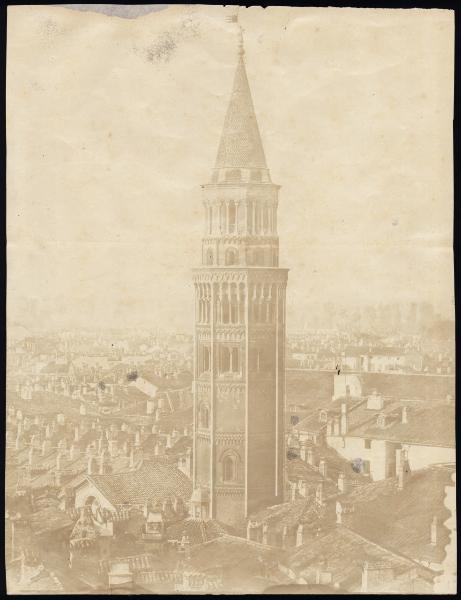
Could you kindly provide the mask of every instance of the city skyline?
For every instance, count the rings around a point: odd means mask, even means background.
[[[99,19],[103,28],[105,16],[55,9],[51,20],[45,7],[33,8],[37,23],[26,49],[9,45],[12,58],[21,59],[15,72],[9,72],[10,95],[20,93],[28,64],[35,72],[27,90],[36,109],[20,108],[9,114],[8,287],[8,319],[16,324],[29,319],[20,298],[30,298],[38,304],[38,318],[53,327],[158,325],[152,320],[174,323],[176,328],[189,330],[194,320],[190,289],[183,285],[200,256],[195,240],[203,233],[199,181],[205,180],[223,115],[223,100],[231,82],[235,33],[221,17],[220,7],[170,7],[162,11],[161,29],[155,13],[120,23],[121,37],[93,39],[87,49],[74,44],[90,19]],[[405,16],[392,33],[398,43],[411,27],[414,41],[408,51],[420,59],[401,61],[373,22],[362,17],[359,33],[342,46],[339,38],[357,24],[356,11],[344,9],[337,24],[319,9],[306,10],[307,19],[298,19],[289,9],[275,8],[270,14],[255,7],[241,14],[247,48],[247,61],[268,161],[273,166],[273,178],[282,184],[280,217],[281,263],[290,262],[291,291],[287,307],[288,328],[301,326],[307,297],[310,302],[339,299],[347,305],[421,301],[430,301],[445,318],[453,317],[450,164],[444,140],[451,134],[450,106],[432,94],[433,78],[446,90],[445,70],[437,67],[451,56],[431,55],[425,35],[437,40],[449,26],[441,17]],[[78,77],[78,86],[70,90],[59,85],[63,65],[69,62]],[[344,68],[359,63],[366,70],[379,63],[386,74],[381,78],[360,79],[356,68]],[[297,67],[293,57],[298,37],[303,30],[308,44]],[[100,52],[105,45],[103,62],[91,68],[88,52]],[[398,80],[402,94],[400,100],[386,89],[386,82]],[[369,57],[361,56],[361,42],[377,37]],[[56,106],[54,125],[44,116],[49,105]],[[277,31],[271,23],[285,15],[287,27]],[[394,26],[395,14],[380,15],[387,26]],[[16,178],[12,167],[27,170],[28,178]],[[358,115],[375,124],[371,131],[360,124]],[[284,89],[302,90],[299,95],[284,95]],[[65,47],[60,43],[65,32],[71,37]],[[34,63],[37,55],[46,69]],[[170,103],[172,95],[184,100]],[[53,59],[59,47],[60,61]]]

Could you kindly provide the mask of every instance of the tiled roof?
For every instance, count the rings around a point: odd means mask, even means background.
[[[187,518],[168,527],[167,532],[168,539],[181,541],[183,534],[187,536],[191,545],[204,543],[226,534],[233,533],[232,529],[219,521],[212,519],[202,520],[204,519]]]
[[[348,435],[353,436],[429,445],[448,447],[454,447],[455,443],[454,420],[454,407],[444,401],[420,401],[386,400],[382,410],[366,409],[366,402],[348,412]],[[382,428],[377,426],[377,417],[381,413],[388,417],[386,426]],[[401,423],[401,414],[403,406],[407,408],[407,423]]]
[[[33,513],[28,516],[29,523],[32,530],[36,535],[40,535],[68,528],[70,529],[73,525],[73,522],[66,513],[55,506],[49,506]]]
[[[373,540],[417,560],[432,558],[431,562],[442,562],[449,539],[449,531],[444,525],[451,513],[444,505],[445,487],[453,484],[450,479],[455,467],[434,466],[413,473],[406,479],[402,491],[397,488],[395,480],[389,479],[368,484],[347,494],[347,500],[354,504],[354,512],[350,514],[348,525],[355,530]],[[438,540],[436,546],[430,546],[430,528],[434,515],[438,520]]]
[[[107,475],[96,475],[88,476],[88,480],[94,483],[107,499],[113,504],[142,504],[154,498],[165,498],[171,496],[181,497],[185,501],[189,500],[192,490],[191,481],[177,467],[156,462],[144,462],[137,470]]]
[[[226,115],[215,166],[217,168],[256,168],[267,169],[266,161],[255,114],[243,58],[241,56],[235,73],[232,92]]]
[[[249,516],[251,520],[257,523],[267,523],[268,526],[274,526],[278,529],[285,527],[291,528],[296,527],[300,524],[311,526],[315,526],[320,525],[322,520],[328,517],[325,507],[319,507],[312,498],[307,499],[301,499],[269,507]]]
[[[333,581],[348,591],[360,591],[362,579],[362,568],[364,563],[379,564],[381,568],[393,568],[393,579],[386,591],[412,591],[410,577],[407,582],[404,577],[416,569],[421,577],[417,580],[421,587],[420,591],[431,592],[431,586],[432,574],[409,559],[376,544],[345,527],[339,526],[334,528],[324,535],[314,539],[290,552],[282,561],[299,576],[304,577],[308,582],[317,569],[331,572]]]

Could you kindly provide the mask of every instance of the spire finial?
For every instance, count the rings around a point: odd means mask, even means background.
[[[243,30],[241,25],[239,22],[238,18],[239,6],[237,6],[236,9],[235,13],[227,17],[227,21],[232,23],[236,23],[238,25],[239,29],[239,40],[238,51],[239,57],[243,57],[245,53],[244,48],[243,34]]]

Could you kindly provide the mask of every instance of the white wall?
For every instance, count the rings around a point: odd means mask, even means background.
[[[327,436],[327,444],[332,447],[342,456],[346,459],[351,461],[359,458],[370,462],[370,474],[373,481],[380,480],[392,475],[386,467],[395,461],[395,452],[399,444],[382,440],[371,440],[371,449],[365,448],[365,442],[364,438],[352,437],[348,436],[344,438],[340,436]],[[406,444],[402,444],[408,451],[408,459],[411,470],[419,470],[434,464],[441,463],[455,463],[455,449],[438,447]]]
[[[113,512],[117,509],[109,502],[95,486],[88,481],[86,481],[81,487],[76,490],[75,501],[75,508],[80,508],[85,506],[87,498],[93,495],[99,503],[101,508],[105,508]]]

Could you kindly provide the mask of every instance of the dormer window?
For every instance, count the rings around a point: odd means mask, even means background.
[[[326,423],[327,423],[328,418],[328,414],[327,411],[323,410],[322,409],[319,413],[319,422]]]
[[[386,425],[386,415],[384,414],[379,414],[377,417],[377,426],[380,428],[384,428]]]

